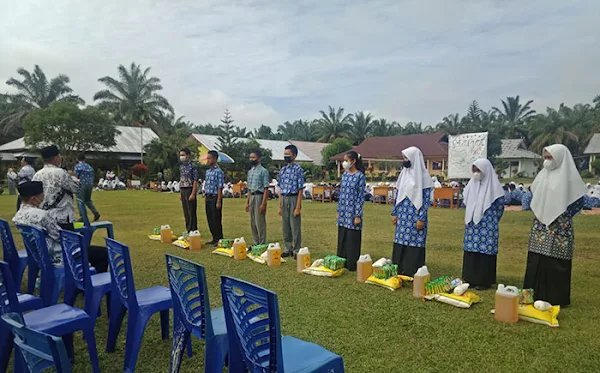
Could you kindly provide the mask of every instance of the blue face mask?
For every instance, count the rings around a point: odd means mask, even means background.
[[[403,167],[405,168],[409,168],[411,167],[411,163],[410,160],[405,160],[407,161],[403,161]]]
[[[285,156],[284,159],[285,162],[289,164],[290,163],[294,160],[291,159],[293,158],[289,156]]]

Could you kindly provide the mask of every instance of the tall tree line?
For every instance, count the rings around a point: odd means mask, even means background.
[[[519,95],[500,100],[499,105],[485,110],[481,108],[477,101],[472,101],[463,113],[450,113],[434,125],[424,125],[420,122],[409,122],[403,125],[385,118],[376,118],[370,113],[362,111],[348,114],[343,107],[330,107],[319,112],[319,119],[286,121],[275,128],[262,124],[258,126],[251,122],[246,127],[233,125],[232,114],[227,111],[221,125],[191,123],[181,116],[177,117],[174,108],[161,93],[163,87],[159,78],[151,75],[151,68],[132,63],[128,66],[121,65],[117,67],[116,76],[107,76],[97,79],[106,87],[96,93],[93,98],[95,106],[102,111],[117,125],[151,127],[165,142],[182,143],[192,132],[215,135],[227,145],[232,143],[236,137],[281,140],[295,140],[329,142],[339,138],[345,138],[355,145],[370,137],[442,132],[450,135],[487,130],[492,138],[522,138],[531,149],[539,152],[543,147],[552,143],[562,143],[568,146],[574,154],[581,154],[593,134],[600,131],[600,94],[589,103],[576,104],[572,107],[562,104],[557,108],[548,108],[541,114],[532,109],[533,100],[522,100]],[[32,72],[20,67],[17,71],[17,76],[9,79],[6,84],[14,88],[14,93],[0,94],[0,133],[3,143],[24,135],[26,131],[23,125],[25,118],[34,111],[47,108],[55,102],[69,102],[80,106],[86,103],[71,90],[69,76],[61,74],[49,79],[40,66],[36,65]],[[251,132],[247,127],[255,127]]]

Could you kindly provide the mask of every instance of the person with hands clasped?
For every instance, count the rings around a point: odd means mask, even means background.
[[[197,230],[197,200],[196,200],[199,176],[197,168],[190,160],[191,151],[187,147],[180,150],[180,198],[182,203],[187,233]]]
[[[209,228],[212,235],[212,241],[208,242],[209,245],[217,245],[219,240],[223,238],[222,217],[222,203],[224,183],[224,173],[217,163],[219,155],[217,151],[209,151],[207,157],[207,162],[208,170],[206,171],[204,191],[205,193],[205,207]]]
[[[295,162],[298,152],[297,146],[292,145],[285,146],[284,159],[287,165],[280,170],[279,181],[279,185],[281,192],[279,199],[279,214],[282,218],[282,225],[284,244],[284,251],[281,257],[289,257],[297,253],[301,246],[301,208],[304,185],[304,170]]]
[[[342,177],[339,199],[337,209],[338,240],[337,253],[338,256],[347,259],[345,265],[349,271],[356,271],[356,264],[359,258],[361,250],[363,205],[364,203],[364,193],[366,185],[366,179],[364,173],[364,167],[361,157],[354,151],[348,151],[344,157],[343,167],[346,170]]]
[[[246,200],[246,212],[250,212],[250,222],[254,245],[263,244],[267,243],[266,235],[267,231],[266,226],[266,214],[269,188],[269,174],[265,167],[261,165],[262,152],[257,149],[250,152],[249,159],[251,168],[248,172],[247,180],[248,190],[248,196]]]
[[[403,161],[403,167],[396,184],[396,202],[391,214],[393,223],[395,227],[395,234],[392,259],[393,263],[398,265],[398,270],[400,274],[412,276],[416,273],[417,269],[425,264],[427,227],[427,215],[432,193],[433,183],[425,165],[422,153],[417,147],[410,147],[402,151]]]

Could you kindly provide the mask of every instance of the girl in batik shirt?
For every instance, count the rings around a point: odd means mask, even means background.
[[[364,166],[360,157],[355,151],[349,151],[344,157],[343,164],[345,171],[342,177],[339,199],[337,208],[338,216],[337,220],[338,230],[338,239],[337,256],[347,259],[345,265],[348,270],[352,271],[356,271],[356,264],[360,256],[362,233],[363,204],[365,199],[364,194],[366,183],[366,179],[364,173]]]
[[[431,200],[433,182],[426,168],[422,153],[417,147],[410,147],[402,151],[403,159],[403,167],[396,184],[396,203],[391,215],[395,228],[395,234],[392,259],[393,263],[398,265],[399,273],[409,276],[413,276],[419,267],[424,266],[426,253],[425,248],[427,232],[427,213]]]
[[[564,145],[557,144],[544,148],[543,152],[544,160],[543,170],[538,173],[531,187],[533,195],[531,208],[535,216],[530,236],[528,258],[524,284],[524,288],[533,288],[535,300],[543,300],[555,305],[565,306],[570,304],[570,292],[572,261],[574,241],[573,218],[583,207],[583,197],[586,193],[586,187],[576,167],[570,151]]]
[[[496,282],[496,269],[498,249],[499,223],[504,211],[504,191],[490,161],[486,159],[478,159],[472,166],[473,176],[464,190],[464,203],[466,204],[463,266],[463,280],[479,290],[487,289]]]

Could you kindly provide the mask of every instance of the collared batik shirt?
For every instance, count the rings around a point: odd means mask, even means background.
[[[248,172],[247,183],[249,192],[264,192],[264,189],[268,187],[270,183],[269,182],[269,174],[267,170],[260,164],[255,167],[252,167]]]
[[[485,211],[481,221],[477,225],[472,221],[467,224],[465,228],[464,242],[463,247],[464,251],[492,255],[498,255],[499,222],[503,215],[504,211],[504,197],[500,197]]]
[[[403,245],[415,247],[425,247],[428,225],[427,214],[431,199],[432,188],[425,188],[423,191],[423,203],[420,209],[417,210],[410,199],[406,197],[399,203],[395,205],[391,215],[397,217],[397,223],[395,231],[395,237],[394,242]],[[416,224],[418,220],[424,221],[424,229],[417,231]]]
[[[278,186],[281,188],[281,192],[283,195],[296,194],[302,190],[304,186],[304,170],[296,163],[283,167],[280,171],[279,178],[279,182]]]
[[[94,185],[94,170],[88,163],[84,162],[79,162],[74,166],[74,171],[80,181],[81,185],[89,186]]]
[[[199,180],[197,167],[191,162],[185,162],[180,165],[180,185],[179,183],[180,188],[189,188],[193,187],[194,182]]]
[[[50,257],[52,262],[55,267],[63,267],[63,262],[62,251],[60,241],[60,228],[55,220],[50,216],[49,212],[33,206],[29,204],[23,203],[13,219],[14,224],[32,226],[45,231],[46,239]]]
[[[525,211],[530,211],[531,209],[531,203],[533,195],[532,193],[527,191],[522,193],[521,201],[522,205],[522,210]]]
[[[52,165],[47,164],[33,176],[33,181],[42,181],[44,190],[44,200],[42,208],[48,211],[50,216],[60,224],[75,222],[75,212],[73,195],[77,193],[80,184],[72,178],[66,170]]]
[[[224,188],[224,174],[221,168],[217,166],[213,168],[209,168],[206,172],[206,178],[205,182],[204,189],[206,195],[218,195],[218,190]]]
[[[25,165],[19,170],[18,175],[18,182],[19,184],[24,182],[31,181],[33,177],[35,174],[35,169],[30,165]]]
[[[573,217],[582,210],[584,201],[583,197],[568,206],[567,210],[548,226],[540,222],[535,216],[531,232],[529,242],[529,251],[546,256],[566,260],[572,260],[574,243]]]
[[[337,223],[338,226],[350,229],[358,230],[362,229],[362,222],[364,198],[364,192],[366,184],[366,180],[365,176],[362,172],[358,171],[353,174],[346,172],[343,174],[341,183],[339,199],[337,207],[338,216]],[[361,223],[355,226],[354,221],[355,216],[361,218]]]

